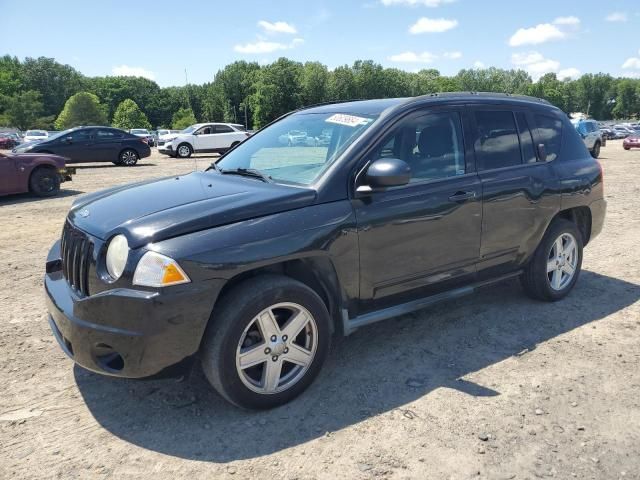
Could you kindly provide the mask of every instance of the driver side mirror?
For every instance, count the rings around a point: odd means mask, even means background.
[[[386,158],[376,160],[369,165],[366,172],[364,185],[359,186],[356,192],[364,193],[386,188],[405,185],[409,183],[411,176],[411,168],[405,161],[393,158]]]

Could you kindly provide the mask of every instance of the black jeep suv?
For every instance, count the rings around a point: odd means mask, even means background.
[[[238,406],[267,409],[293,399],[313,381],[328,354],[332,334],[347,335],[360,327],[465,294],[480,286],[519,276],[526,292],[539,300],[555,301],[567,296],[579,277],[583,247],[601,231],[605,214],[602,171],[563,112],[541,100],[505,94],[433,94],[417,98],[362,101],[317,106],[288,114],[234,148],[206,171],[108,189],[79,198],[71,208],[61,235],[47,258],[45,283],[51,327],[63,350],[81,366],[103,374],[135,378],[169,374],[199,358],[208,380],[221,395]],[[326,138],[327,142],[303,142],[291,147],[285,139],[292,129],[311,139]]]

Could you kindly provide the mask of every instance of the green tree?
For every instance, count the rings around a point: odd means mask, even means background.
[[[84,88],[86,81],[85,77],[69,65],[60,64],[51,58],[40,57],[36,58],[26,58],[22,65],[21,82],[24,90],[35,90],[41,94],[43,103],[44,115],[54,115],[60,112],[68,98]]]
[[[64,105],[64,108],[55,121],[55,125],[57,129],[62,130],[82,125],[103,125],[107,123],[106,115],[96,95],[86,92],[79,92],[68,99]]]
[[[130,99],[126,99],[118,105],[113,117],[112,124],[115,127],[127,130],[134,128],[144,128],[151,129],[151,125],[145,114],[140,109],[136,103]]]
[[[257,80],[254,86],[254,93],[250,96],[249,101],[253,114],[253,120],[254,126],[260,128],[272,120],[300,107],[300,79],[302,71],[302,64],[285,58],[280,58],[275,62],[261,69],[257,76]]]
[[[327,86],[329,74],[326,66],[318,62],[306,62],[303,67],[300,78],[300,97],[302,105],[311,105],[320,103],[326,100],[327,96]]]
[[[173,114],[172,123],[172,128],[177,129],[183,129],[198,122],[197,121],[192,109],[188,108],[181,108]]]
[[[35,126],[37,120],[43,112],[43,105],[40,93],[36,91],[28,91],[23,93],[19,93],[9,97],[2,97],[0,102],[3,106],[4,114],[3,122],[12,127],[16,127],[22,130],[25,130]]]

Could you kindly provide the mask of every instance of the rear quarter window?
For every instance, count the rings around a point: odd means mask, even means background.
[[[559,158],[562,145],[563,127],[563,123],[558,117],[550,115],[536,113],[534,116],[536,123],[539,139],[544,145],[548,161],[552,161]],[[573,135],[580,139],[580,138],[575,129],[576,128],[571,128],[567,136]]]

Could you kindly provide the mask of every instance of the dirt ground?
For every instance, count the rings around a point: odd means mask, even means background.
[[[537,303],[524,296],[517,280],[489,288],[473,296],[365,328],[345,339],[337,339],[325,368],[311,388],[291,404],[271,411],[257,413],[238,410],[213,394],[199,370],[187,380],[135,381],[107,378],[76,368],[55,342],[47,324],[42,281],[47,250],[59,236],[69,204],[82,193],[146,178],[183,173],[209,165],[210,157],[178,161],[155,154],[133,169],[103,165],[82,167],[58,198],[42,200],[23,195],[0,198],[0,478],[158,478],[369,479],[445,478],[532,479],[546,477],[592,479],[640,479],[640,151],[624,152],[619,141],[612,141],[602,151],[608,212],[604,231],[585,250],[582,276],[571,296],[556,304]]]

